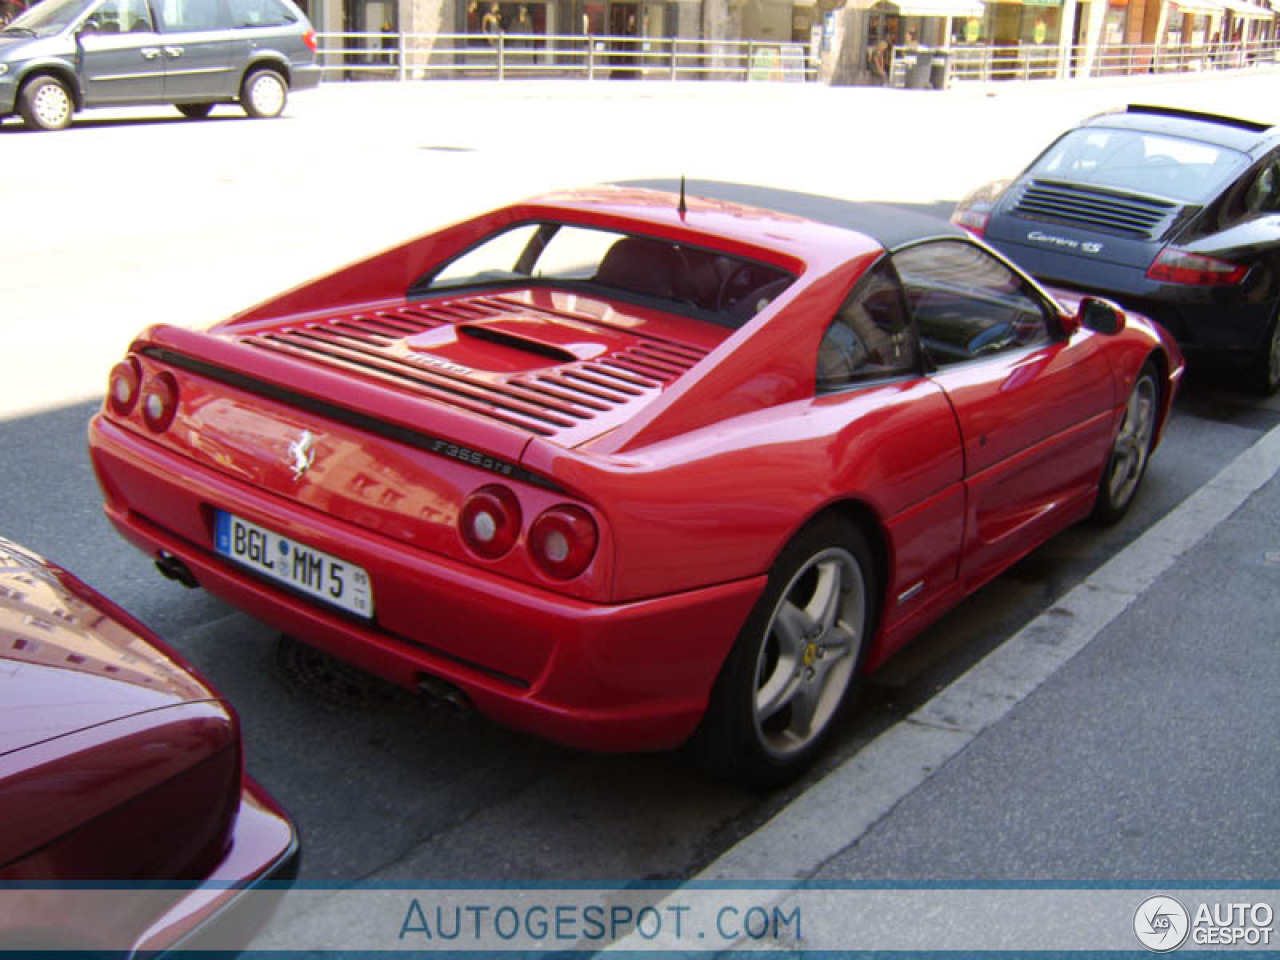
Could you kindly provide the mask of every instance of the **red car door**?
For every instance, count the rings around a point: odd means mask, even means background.
[[[1022,275],[978,245],[957,238],[918,244],[898,252],[893,259],[905,287],[923,347],[934,368],[931,378],[948,394],[960,429],[965,461],[966,513],[961,579],[970,588],[990,578],[1088,511],[1109,450],[1115,401],[1112,373],[1095,334],[1081,330],[1066,340],[1059,334],[1053,309]]]

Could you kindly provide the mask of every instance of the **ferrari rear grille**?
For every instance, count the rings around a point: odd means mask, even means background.
[[[1112,193],[1069,184],[1040,181],[1033,181],[1023,192],[1014,209],[1014,213],[1027,218],[1080,225],[1144,239],[1154,239],[1158,229],[1177,208],[1177,204],[1152,198]]]
[[[512,375],[474,371],[402,348],[403,340],[436,328],[531,310],[524,304],[495,297],[441,305],[413,305],[374,313],[350,315],[284,326],[241,338],[242,344],[348,371],[548,437],[621,408],[638,399],[653,394],[694,366],[707,351],[681,344],[650,340],[589,360],[557,364]]]

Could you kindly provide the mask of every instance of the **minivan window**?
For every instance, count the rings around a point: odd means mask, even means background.
[[[223,8],[223,4],[217,0],[163,0],[162,16],[167,32],[201,31],[218,29],[226,25],[219,20],[219,13]]]
[[[295,22],[295,18],[279,0],[229,0],[232,26],[237,27],[254,27],[277,26]]]
[[[45,0],[31,8],[8,25],[4,30],[14,32],[29,31],[40,37],[56,35],[76,20],[91,4],[93,0]]]
[[[150,32],[154,30],[150,10],[145,0],[105,0],[85,22],[84,27],[86,31],[104,34],[123,33]]]

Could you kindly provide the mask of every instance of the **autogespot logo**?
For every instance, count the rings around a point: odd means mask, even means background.
[[[1140,943],[1151,952],[1163,953],[1175,950],[1183,944],[1187,938],[1190,926],[1190,917],[1184,906],[1177,900],[1169,896],[1157,895],[1144,900],[1136,910],[1133,921],[1134,931]]]

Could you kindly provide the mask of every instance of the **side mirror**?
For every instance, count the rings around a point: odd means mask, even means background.
[[[1075,319],[1080,327],[1106,335],[1114,335],[1120,333],[1125,327],[1125,315],[1123,310],[1111,301],[1095,297],[1087,297],[1080,301]]]

